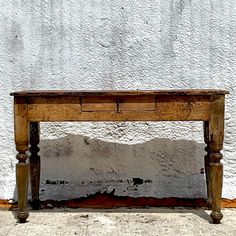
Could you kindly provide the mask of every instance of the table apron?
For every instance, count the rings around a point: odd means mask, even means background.
[[[125,96],[121,97],[109,96],[107,97],[49,97],[35,97],[26,99],[27,103],[28,117],[28,121],[43,121],[47,122],[52,121],[205,121],[209,120],[211,115],[210,100],[210,96],[140,96],[134,97]]]

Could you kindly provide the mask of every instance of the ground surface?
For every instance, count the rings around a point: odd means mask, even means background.
[[[220,225],[214,225],[208,222],[210,212],[202,209],[170,208],[129,209],[120,208],[120,209],[105,210],[83,209],[78,209],[74,210],[68,209],[59,209],[36,211],[30,212],[30,216],[26,224],[18,224],[14,216],[16,214],[12,211],[0,210],[0,235],[18,236],[38,235],[42,236],[67,235],[115,235],[129,236],[138,235],[194,235],[219,235],[236,236],[236,209],[223,209],[224,219]]]

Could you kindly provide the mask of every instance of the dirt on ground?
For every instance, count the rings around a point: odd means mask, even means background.
[[[142,235],[146,236],[173,235],[198,235],[210,236],[215,235],[219,236],[224,235],[231,236],[236,236],[236,209],[223,209],[224,217],[221,224],[217,225],[210,223],[209,211],[204,209],[178,208],[164,208],[134,209],[122,208],[105,210],[85,209],[76,209],[61,208],[49,210],[31,211],[27,223],[21,224],[17,223],[14,211],[0,210],[0,236],[32,236],[36,235],[43,236],[66,235],[97,236],[101,235],[108,236],[114,235],[123,236],[133,236]]]

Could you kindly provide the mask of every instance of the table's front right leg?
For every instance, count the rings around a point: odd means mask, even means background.
[[[17,216],[19,220],[20,223],[25,223],[29,213],[27,209],[28,182],[29,168],[28,163],[26,163],[28,156],[26,152],[28,149],[28,141],[29,125],[27,117],[27,104],[24,104],[24,100],[21,98],[17,99],[16,98],[15,101],[14,109],[15,113],[15,137],[16,151],[17,149],[18,153],[16,156],[17,160],[18,158],[18,163],[16,165],[16,180],[18,200],[18,209]]]
[[[212,102],[211,109],[210,132],[210,181],[212,200],[212,212],[210,215],[212,219],[214,224],[219,224],[223,216],[221,209],[221,197],[222,193],[223,175],[223,164],[220,162],[223,156],[221,152],[223,148],[224,130],[224,96],[215,96]]]

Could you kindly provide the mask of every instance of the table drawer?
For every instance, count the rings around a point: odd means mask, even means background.
[[[155,96],[125,96],[115,97],[111,96],[113,97],[83,97],[82,100],[82,111],[84,112],[101,111],[115,111],[119,112],[126,111],[154,111],[155,109]]]
[[[119,98],[119,111],[154,111],[155,109],[155,96],[124,96]]]
[[[117,107],[116,98],[114,97],[99,97],[92,96],[94,97],[82,97],[82,111],[86,112],[99,111],[117,111]]]

